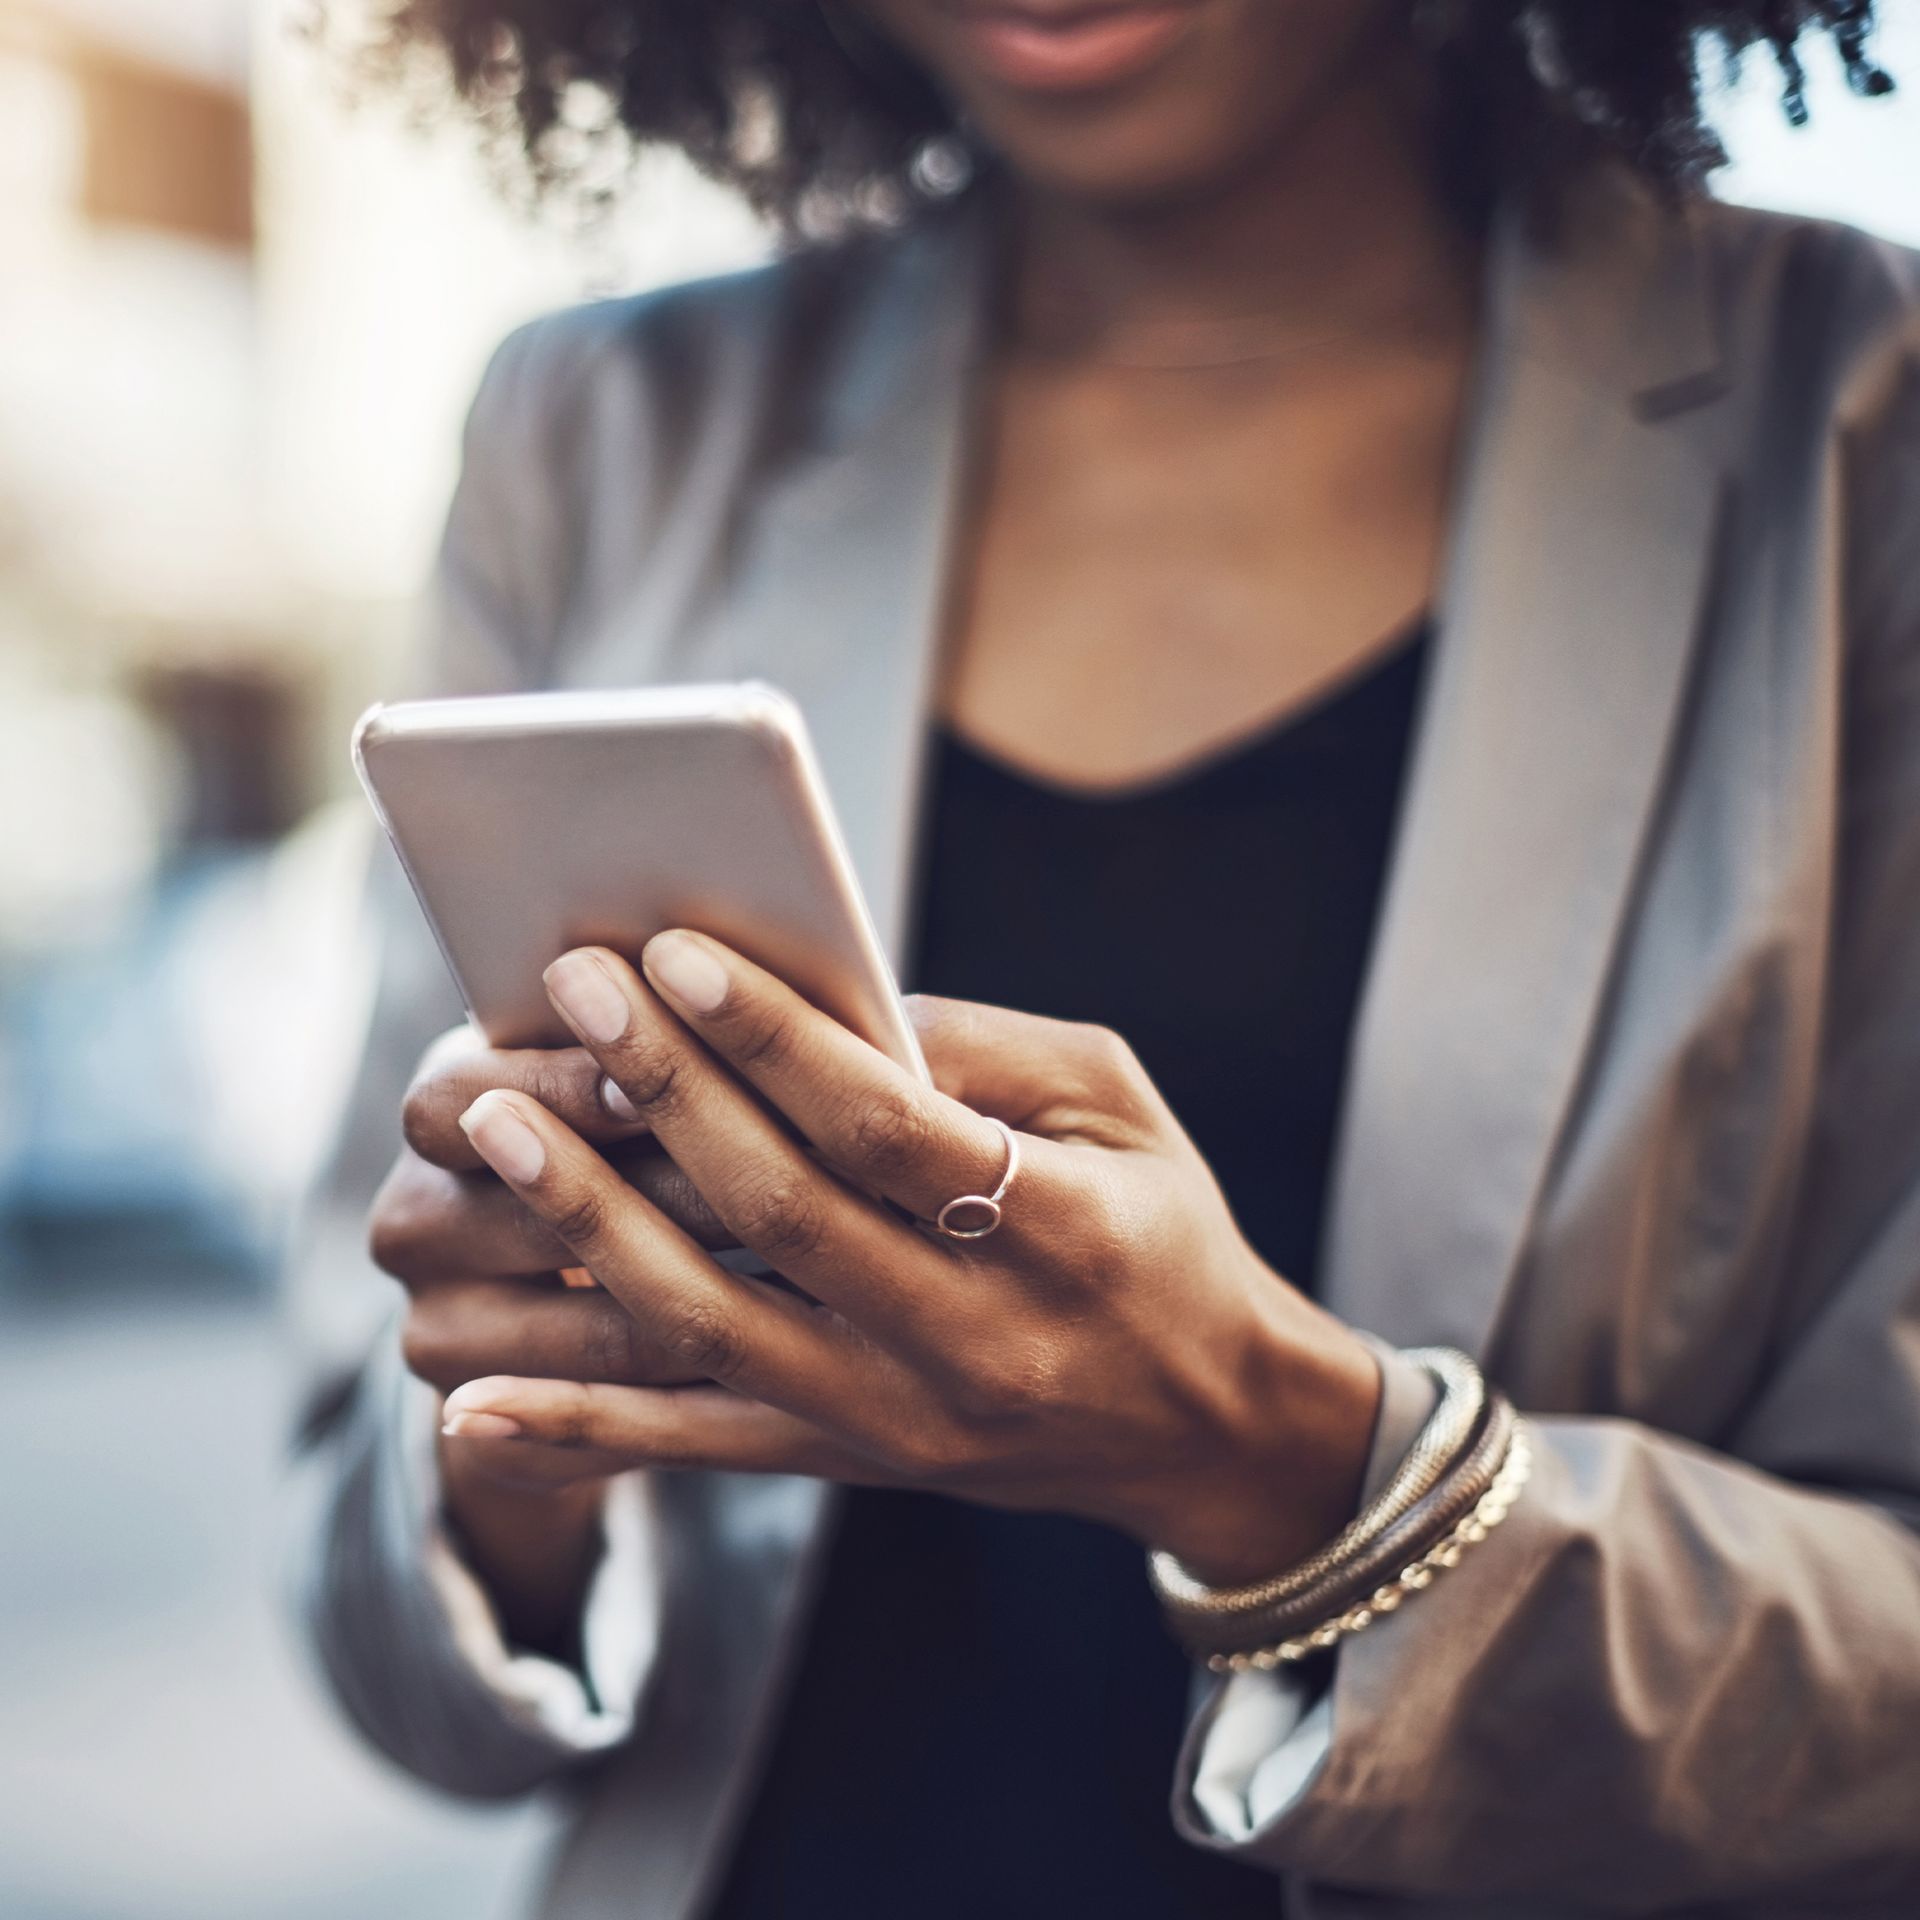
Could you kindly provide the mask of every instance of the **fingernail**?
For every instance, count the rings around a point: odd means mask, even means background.
[[[545,1168],[546,1154],[543,1142],[530,1125],[494,1090],[480,1096],[460,1118],[460,1126],[483,1159],[507,1181],[524,1185],[537,1179]]]
[[[614,1119],[623,1123],[639,1123],[644,1118],[617,1083],[610,1078],[603,1078],[600,1087],[600,1095],[603,1106]]]
[[[587,1042],[608,1046],[620,1039],[630,1024],[631,1010],[626,994],[598,960],[580,952],[563,956],[547,969],[544,978],[552,1003]]]
[[[497,1403],[503,1391],[510,1395],[513,1382],[494,1376],[487,1376],[462,1383],[443,1402],[443,1432],[490,1437],[509,1437],[508,1431],[522,1431],[522,1423],[512,1416],[496,1411],[489,1403]],[[504,1423],[500,1426],[473,1424],[480,1421]]]
[[[719,1008],[726,996],[730,982],[725,968],[705,944],[678,931],[659,934],[645,946],[641,962],[649,980],[670,1000],[696,1014],[710,1014]]]
[[[444,1436],[505,1439],[520,1435],[524,1430],[520,1422],[507,1416],[494,1413],[455,1411],[447,1414],[441,1431]]]

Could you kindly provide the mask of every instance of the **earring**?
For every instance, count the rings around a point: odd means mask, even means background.
[[[814,0],[825,29],[853,70],[897,111],[911,119],[947,127],[919,141],[908,166],[914,186],[929,199],[953,198],[976,178],[978,162],[968,124],[956,104],[941,97],[933,81],[855,8],[840,0]]]

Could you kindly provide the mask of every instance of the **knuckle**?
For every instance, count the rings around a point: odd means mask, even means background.
[[[451,1332],[443,1315],[426,1302],[418,1302],[407,1312],[401,1330],[401,1349],[403,1361],[409,1372],[419,1378],[437,1386],[447,1385],[454,1370]]]
[[[862,1097],[849,1116],[849,1137],[856,1165],[883,1179],[906,1172],[922,1157],[928,1144],[930,1121],[925,1107],[909,1093],[890,1086]]]
[[[423,1077],[415,1081],[408,1089],[402,1103],[401,1118],[402,1137],[408,1148],[423,1159],[435,1161],[446,1152],[448,1120],[450,1105],[444,1082],[435,1077]]]
[[[687,1056],[675,1046],[641,1038],[624,1044],[615,1058],[615,1081],[642,1114],[659,1114],[671,1109],[684,1093],[687,1083]]]
[[[781,1174],[747,1190],[739,1201],[734,1225],[745,1243],[773,1262],[806,1260],[819,1252],[826,1229],[818,1195],[808,1182]]]
[[[405,1160],[389,1176],[375,1200],[368,1219],[366,1244],[370,1258],[381,1271],[403,1281],[422,1273],[426,1266],[438,1214]]]
[[[401,1102],[401,1128],[404,1141],[420,1157],[437,1163],[448,1155],[463,1156],[465,1142],[457,1137],[455,1122],[462,1107],[461,1088],[471,1083],[486,1050],[471,1026],[464,1024],[442,1033],[429,1045],[416,1066]]]
[[[794,1034],[794,1023],[791,1011],[777,1006],[760,1006],[739,1014],[732,1026],[730,1053],[742,1065],[764,1065],[773,1063],[791,1051]]]
[[[597,1115],[600,1071],[592,1056],[580,1048],[557,1050],[542,1056],[533,1076],[532,1096],[552,1113],[570,1121],[581,1115]]]
[[[1131,1087],[1144,1076],[1144,1072],[1132,1047],[1117,1031],[1103,1025],[1085,1025],[1081,1030],[1089,1059],[1096,1072],[1103,1077]]]
[[[1108,1293],[1116,1276],[1131,1270],[1138,1248],[1138,1225],[1133,1207],[1106,1182],[1098,1182],[1082,1195],[1071,1242],[1061,1246],[1047,1268],[1057,1291]]]
[[[417,1310],[406,1316],[401,1332],[401,1349],[403,1361],[409,1371],[419,1378],[431,1377],[435,1355],[433,1336]]]
[[[411,1223],[402,1211],[392,1206],[384,1206],[376,1209],[370,1218],[367,1237],[368,1253],[376,1268],[394,1278],[404,1280],[417,1270],[416,1239]]]
[[[719,1303],[708,1299],[685,1304],[662,1327],[659,1338],[666,1351],[698,1374],[713,1381],[725,1381],[739,1375],[747,1360],[746,1342],[735,1318]]]
[[[610,1229],[610,1212],[605,1198],[592,1187],[583,1185],[568,1191],[549,1212],[548,1218],[553,1230],[572,1248],[584,1251],[604,1244]]]

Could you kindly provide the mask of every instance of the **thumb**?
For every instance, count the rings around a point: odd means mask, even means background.
[[[1131,1144],[1163,1108],[1158,1095],[1130,1047],[1113,1031],[1095,1025],[1057,1020],[980,1003],[914,995],[905,1002],[937,1089],[973,1110],[1043,1138],[1085,1137],[1107,1144]]]

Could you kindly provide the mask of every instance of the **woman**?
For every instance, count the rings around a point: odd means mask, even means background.
[[[570,1775],[578,1814],[546,1897],[553,1915],[1910,1912],[1920,1871],[1920,462],[1920,272],[1910,257],[1843,231],[1713,206],[1694,69],[1699,28],[1779,55],[1828,34],[1867,91],[1869,5],[1400,5],[1397,0],[911,0],[566,7],[453,0],[399,9],[400,52],[444,48],[472,99],[518,121],[540,171],[582,162],[578,81],[803,227],[852,222],[764,272],[543,322],[508,343],[479,395],[445,557],[436,684],[458,690],[766,675],[806,705],[883,931],[916,985],[933,1095],[698,931],[656,941],[641,971],[596,951],[559,958],[549,984],[582,1046],[543,1056],[438,1048],[404,1096],[406,1147],[371,1209],[376,1258],[409,1289],[398,1337],[318,1400],[307,1439],[313,1631],[349,1708],[403,1765],[462,1793],[511,1794]],[[327,1220],[357,1238],[412,1057],[453,1010],[405,909]],[[702,1250],[740,1240],[798,1290],[735,1278]],[[349,1258],[320,1235],[311,1293],[337,1311]]]

